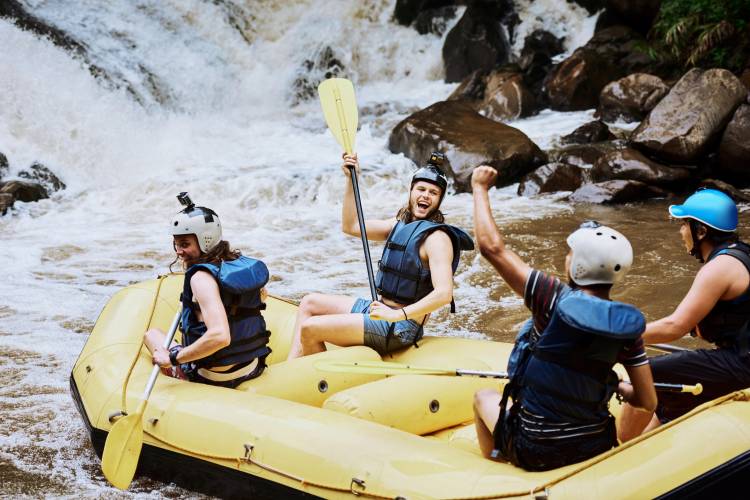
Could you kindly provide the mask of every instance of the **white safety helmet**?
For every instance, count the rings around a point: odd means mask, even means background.
[[[567,243],[572,251],[570,266],[570,277],[578,286],[586,286],[600,284],[613,284],[623,279],[632,265],[633,257],[632,246],[625,236],[611,228],[602,225],[594,221],[586,221],[578,229],[568,236]]]
[[[194,234],[197,238],[199,246],[202,252],[206,253],[216,246],[222,240],[222,234],[221,225],[217,214],[212,210],[208,208],[194,205],[186,192],[182,192],[176,197],[186,208],[174,216],[171,225],[171,233],[173,236]]]

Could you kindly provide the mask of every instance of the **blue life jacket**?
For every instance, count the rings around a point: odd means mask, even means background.
[[[190,283],[191,278],[197,271],[207,271],[218,281],[221,299],[226,311],[230,329],[231,339],[230,344],[207,357],[193,362],[200,367],[227,366],[242,363],[248,363],[257,358],[265,358],[272,350],[267,346],[270,334],[261,313],[265,306],[261,299],[261,289],[269,281],[269,272],[263,261],[241,256],[235,260],[222,262],[220,266],[206,263],[193,265],[186,271],[181,299],[183,307],[181,319],[181,329],[183,333],[183,345],[188,346],[197,341],[206,331],[206,325],[197,319],[196,312],[199,308],[198,304],[193,302],[193,295]]]
[[[637,339],[645,329],[645,318],[637,308],[628,304],[596,298],[577,290],[560,299],[545,330],[533,348],[526,364],[520,368],[514,382],[519,388],[516,400],[531,413],[560,422],[577,423],[590,423],[604,420],[609,416],[608,404],[617,387],[619,377],[611,370],[625,342]]]
[[[747,351],[750,337],[750,285],[745,292],[733,300],[723,301],[718,301],[714,307],[698,324],[698,329],[702,338],[721,347],[737,346]],[[716,248],[708,257],[708,262],[720,255],[729,255],[741,261],[750,274],[750,246],[741,242],[736,243],[724,244]]]
[[[612,422],[607,405],[617,387],[618,379],[612,368],[623,345],[638,338],[645,329],[645,319],[637,308],[627,304],[599,299],[578,290],[570,290],[559,298],[548,325],[536,341],[532,337],[533,326],[528,322],[518,335],[524,346],[518,349],[511,367],[513,373],[504,390],[500,405],[500,415],[493,433],[495,445],[493,456],[509,453],[507,447],[511,442],[505,435],[505,411],[509,397],[514,399],[510,417],[521,419],[518,428],[527,434],[527,438],[547,440],[552,439],[578,438],[584,435],[599,436],[610,431]]]
[[[437,230],[443,230],[450,237],[453,247],[452,270],[454,274],[460,261],[460,250],[473,250],[474,245],[470,236],[462,230],[450,225],[424,220],[407,223],[400,221],[396,224],[389,235],[379,264],[379,268],[375,282],[376,289],[381,296],[402,304],[412,304],[425,297],[434,289],[432,284],[430,270],[425,269],[419,255],[419,247],[428,235]],[[452,303],[452,312],[456,309]]]

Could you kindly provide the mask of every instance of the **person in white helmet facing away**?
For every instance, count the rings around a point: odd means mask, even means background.
[[[609,300],[611,286],[622,280],[632,265],[633,249],[625,236],[615,230],[592,221],[585,222],[566,239],[570,250],[566,258],[567,285],[554,276],[532,268],[506,246],[492,215],[488,192],[497,179],[497,170],[488,166],[479,166],[472,174],[476,242],[481,253],[494,267],[507,284],[523,298],[532,315],[519,334],[508,364],[509,380],[502,393],[489,389],[476,392],[474,399],[475,424],[481,450],[485,457],[510,462],[527,470],[538,471],[551,469],[582,461],[609,450],[618,444],[614,418],[608,411],[609,400],[616,393],[644,412],[653,412],[657,402],[653,381],[641,336],[645,326],[645,319],[639,310],[630,305]],[[620,381],[612,368],[617,361],[623,364],[632,384]]]
[[[182,335],[182,344],[174,343],[168,350],[163,347],[165,332],[155,328],[148,330],[145,335],[145,344],[152,354],[154,363],[160,365],[167,374],[197,382],[233,388],[242,382],[259,376],[266,366],[265,360],[271,351],[268,345],[270,333],[266,328],[262,312],[265,307],[265,286],[269,278],[268,269],[262,261],[243,256],[240,251],[232,249],[227,241],[222,240],[222,228],[217,214],[208,208],[195,205],[184,191],[177,198],[186,207],[172,218],[171,231],[176,257],[172,264],[180,261],[185,272],[184,287],[180,298],[182,305],[180,328]]]
[[[473,249],[471,237],[459,228],[444,223],[444,217],[440,209],[448,184],[447,178],[440,168],[443,158],[441,153],[433,153],[427,165],[417,170],[412,178],[407,205],[400,209],[395,217],[383,220],[371,219],[365,220],[365,231],[369,240],[386,241],[375,282],[375,287],[379,296],[377,301],[340,295],[310,294],[302,299],[296,320],[294,338],[288,359],[324,351],[326,342],[341,346],[366,345],[383,354],[415,344],[421,338],[425,321],[430,313],[448,304],[453,305],[453,276],[458,266],[461,251]],[[342,229],[347,235],[361,237],[355,205],[353,189],[349,181],[350,167],[360,170],[356,155],[344,155],[343,170],[347,178],[342,212]]]
[[[738,239],[738,210],[734,201],[726,194],[716,189],[700,189],[686,199],[683,204],[669,206],[670,216],[680,221],[679,233],[687,252],[704,264],[697,274],[690,289],[672,314],[647,324],[643,339],[648,343],[662,343],[674,341],[690,333],[714,344],[716,348],[689,350],[656,357],[651,360],[654,376],[659,382],[689,384],[701,383],[703,390],[700,395],[687,397],[676,394],[661,394],[655,416],[643,415],[627,405],[623,409],[621,427],[632,437],[674,419],[706,402],[735,391],[750,387],[750,246]]]

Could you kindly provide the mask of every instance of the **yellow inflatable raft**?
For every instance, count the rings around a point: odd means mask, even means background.
[[[443,498],[448,499],[531,498],[573,499],[680,497],[713,494],[742,494],[750,464],[750,390],[734,393],[704,405],[684,417],[649,434],[585,462],[542,473],[532,473],[481,458],[472,422],[472,394],[481,387],[500,387],[502,382],[493,379],[403,375],[390,377],[317,371],[314,364],[320,360],[381,360],[377,353],[366,347],[337,349],[286,363],[297,306],[282,299],[271,297],[264,315],[272,334],[269,367],[263,375],[234,390],[187,382],[160,375],[143,416],[144,442],[137,473],[221,497],[280,498],[311,496],[330,498]],[[177,309],[183,275],[172,275],[123,288],[106,304],[71,374],[71,391],[99,456],[116,416],[136,408],[152,366],[141,336],[148,327],[167,329]],[[503,370],[512,345],[494,342],[432,337],[423,339],[418,347],[393,354],[391,361],[449,368]],[[619,413],[619,404],[611,403],[612,412]]]

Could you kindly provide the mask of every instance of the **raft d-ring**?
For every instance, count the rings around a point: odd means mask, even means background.
[[[246,462],[251,463],[251,456],[254,449],[254,445],[247,443],[244,444],[245,454],[243,460],[248,461]]]
[[[362,492],[360,491],[355,491],[354,487],[357,486],[364,490],[366,489],[365,481],[361,479],[356,478],[352,478],[350,485],[350,492],[356,496],[360,496]]]
[[[118,419],[124,416],[127,416],[127,412],[120,410],[116,410],[118,411],[113,412],[108,415],[108,422],[113,423]]]

